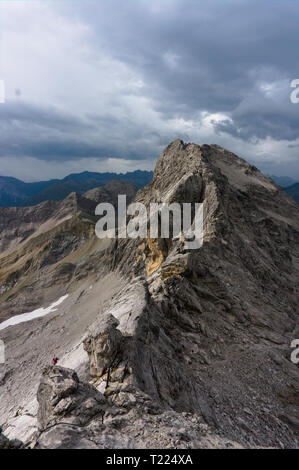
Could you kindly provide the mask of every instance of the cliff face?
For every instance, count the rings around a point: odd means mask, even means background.
[[[119,322],[117,328],[124,338],[111,353],[111,377],[121,375],[119,371],[126,368],[129,380],[165,406],[180,412],[198,412],[211,425],[227,436],[245,445],[291,445],[295,442],[293,433],[296,420],[295,378],[298,374],[296,367],[290,360],[290,343],[298,334],[298,252],[299,209],[278,186],[245,161],[216,146],[200,146],[176,141],[163,152],[157,163],[153,182],[137,194],[137,200],[148,204],[152,202],[204,202],[204,244],[199,250],[185,250],[182,241],[146,240],[142,243],[132,240],[119,241],[113,249],[115,266],[119,266],[127,275],[133,273],[139,276],[124,291],[106,314],[111,315]],[[100,324],[95,323],[84,344],[91,358],[93,375],[102,376],[105,362],[96,349],[102,336]],[[96,356],[98,368],[93,360]]]
[[[298,428],[298,396],[295,389],[299,371],[290,359],[292,339],[298,338],[299,208],[274,182],[245,161],[217,146],[185,144],[179,139],[168,146],[158,159],[153,181],[136,195],[136,201],[142,202],[148,207],[151,202],[204,202],[204,230],[203,245],[197,250],[186,249],[183,239],[133,239],[115,240],[99,255],[96,266],[93,257],[86,258],[85,265],[93,269],[119,277],[121,284],[95,314],[82,340],[84,349],[81,353],[88,361],[90,381],[103,400],[101,417],[92,405],[88,421],[76,422],[75,441],[70,426],[58,424],[58,410],[47,404],[52,392],[39,393],[40,409],[48,410],[46,421],[52,424],[49,431],[43,417],[39,422],[40,432],[36,446],[45,447],[127,447],[166,447],[185,446],[196,447],[253,446],[295,447]],[[73,398],[62,406],[64,421],[81,414]],[[85,291],[82,306],[87,305],[91,294]],[[112,428],[116,429],[115,439],[111,438]],[[61,370],[62,382],[67,374]],[[66,360],[62,365],[71,366]]]

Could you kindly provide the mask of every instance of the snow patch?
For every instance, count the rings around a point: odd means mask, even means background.
[[[5,321],[1,323],[0,324],[0,330],[2,330],[10,326],[29,321],[37,318],[42,317],[57,310],[57,308],[68,296],[69,295],[64,295],[66,296],[63,296],[58,300],[46,308],[40,308],[30,312],[19,315],[14,316]]]

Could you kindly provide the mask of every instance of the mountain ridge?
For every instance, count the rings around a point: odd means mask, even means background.
[[[40,305],[47,305],[65,295],[69,295],[57,311],[44,318],[6,328],[0,332],[9,352],[6,364],[0,367],[3,403],[0,413],[4,433],[10,438],[21,438],[27,446],[38,448],[154,448],[215,447],[296,447],[299,418],[296,390],[299,369],[290,361],[291,341],[298,337],[299,207],[279,186],[249,163],[219,146],[188,144],[178,139],[165,148],[157,162],[153,180],[136,194],[135,201],[148,205],[153,202],[204,203],[204,228],[203,245],[195,250],[184,248],[184,239],[159,238],[100,240],[94,234],[95,219],[86,211],[78,210],[75,216],[2,259],[2,264],[14,274],[18,265],[21,276],[0,277],[0,285],[9,289],[0,296],[0,311],[3,317],[20,313],[20,307],[28,309],[33,298]],[[57,368],[47,367],[54,353],[61,359]],[[75,424],[71,427],[60,425],[61,421]],[[34,426],[40,426],[35,436]]]
[[[299,183],[292,184],[294,185],[285,188],[285,190],[290,197],[292,197],[299,205]]]
[[[283,188],[287,188],[298,182],[298,179],[295,179],[291,177],[285,176],[283,176],[269,175],[272,180],[277,184]]]
[[[108,172],[104,173],[85,171],[78,173],[72,173],[61,179],[53,179],[46,181],[27,183],[17,178],[6,176],[0,176],[0,207],[20,207],[33,206],[45,201],[62,200],[72,192],[78,192],[80,195],[87,191],[106,184],[111,181],[115,180],[119,180],[131,183],[140,189],[151,181],[153,175],[152,171],[135,170],[134,172],[121,173]],[[298,202],[299,198],[296,188],[297,181],[290,177],[270,175],[269,177],[277,184],[283,188],[286,192]]]
[[[27,183],[12,177],[0,176],[0,207],[20,207],[33,206],[46,201],[57,201],[62,200],[68,196],[71,192],[75,192],[82,194],[87,191],[106,184],[111,181],[116,180],[120,180],[134,185],[140,188],[146,185],[152,178],[152,171],[137,170],[132,172],[120,173],[107,172],[103,173],[91,172],[86,171],[81,173],[73,174],[68,175],[61,180],[57,179],[46,181]]]

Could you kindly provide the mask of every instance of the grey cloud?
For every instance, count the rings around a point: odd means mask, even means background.
[[[99,35],[101,47],[103,43],[110,54],[131,65],[145,77],[146,82],[150,84],[148,92],[161,104],[161,110],[171,115],[176,112],[189,115],[200,110],[217,111],[232,111],[255,86],[256,79],[265,75],[271,78],[296,76],[297,66],[295,59],[297,55],[297,23],[298,5],[289,2],[247,1],[216,0],[207,2],[181,1],[166,2],[166,8],[158,15],[146,9],[147,2],[120,2],[116,0],[117,8],[112,9],[102,4],[98,9],[86,9],[81,13],[89,16],[89,21],[95,21],[94,26]],[[169,52],[177,56],[177,67],[171,69],[163,59],[163,55]]]
[[[290,87],[286,86],[282,93],[274,98],[264,96],[260,91],[257,91],[245,100],[235,109],[229,114],[232,120],[227,120],[220,122],[214,124],[216,132],[224,132],[247,141],[257,141],[265,139],[269,137],[275,140],[284,140],[293,141],[299,138],[299,108],[290,102]]]
[[[0,158],[9,156],[18,157],[23,155],[37,158],[43,160],[71,160],[83,158],[95,158],[104,159],[108,157],[117,158],[143,159],[146,157],[151,158],[170,140],[175,138],[175,134],[170,132],[163,136],[155,131],[150,127],[142,126],[130,119],[121,119],[116,116],[91,114],[81,118],[62,112],[53,107],[31,105],[27,103],[18,102],[16,103],[7,103],[0,107],[0,131],[1,135]]]
[[[159,15],[152,11],[149,2],[120,2],[116,0],[116,8],[112,9],[106,4],[81,11],[94,26],[94,30],[101,43],[111,55],[130,65],[142,75],[147,85],[146,93],[154,99],[156,109],[167,119],[182,117],[186,119],[196,119],[200,111],[227,113],[233,120],[214,125],[216,132],[225,132],[236,138],[253,141],[270,137],[276,140],[285,139],[290,141],[299,137],[298,109],[289,102],[290,91],[289,84],[297,75],[298,67],[297,55],[298,11],[299,5],[294,2],[281,2],[233,0],[216,0],[207,2],[181,1],[166,2]],[[262,82],[274,82],[285,79],[285,88],[280,97],[273,99],[262,96],[256,85]],[[173,54],[175,64],[171,68],[162,56],[168,53]]]
[[[0,106],[0,125],[6,125],[7,127],[17,125],[30,127],[33,126],[38,126],[60,131],[63,132],[73,132],[82,129],[86,130],[92,127],[90,123],[86,123],[83,119],[77,117],[72,114],[62,111],[54,107],[46,106],[42,104],[38,105],[17,100],[19,101],[9,101]]]
[[[45,106],[31,106],[18,102],[0,106],[0,127],[1,137],[0,156],[31,156],[46,160],[113,157],[135,159],[154,158],[165,144],[177,137],[194,141],[192,130],[173,128],[170,120],[178,119],[192,120],[201,128],[200,112],[223,113],[231,119],[214,123],[214,137],[218,144],[221,135],[229,136],[233,143],[235,139],[253,144],[268,137],[274,140],[288,140],[287,152],[299,136],[299,106],[292,105],[289,100],[290,89],[288,83],[298,75],[297,44],[299,2],[270,2],[266,0],[211,0],[203,2],[188,0],[129,0],[113,0],[113,2],[82,2],[53,4],[53,8],[71,20],[72,16],[90,26],[90,43],[85,45],[90,52],[88,59],[94,65],[103,54],[119,61],[136,73],[143,81],[143,87],[124,90],[118,89],[111,81],[111,91],[115,88],[114,107],[105,107],[98,113],[82,113],[78,116]],[[126,113],[124,95],[148,98],[154,112],[158,114],[157,122],[140,122],[137,115]],[[260,89],[261,83],[278,83],[284,80],[285,86],[273,96],[266,96]]]

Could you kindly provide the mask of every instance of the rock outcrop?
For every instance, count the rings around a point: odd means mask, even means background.
[[[90,373],[94,376],[101,376],[115,365],[123,360],[124,352],[124,339],[121,332],[117,328],[120,322],[111,315],[100,319],[96,324],[94,324],[88,333],[86,338],[83,342],[84,348],[88,353],[90,364]]]
[[[80,382],[76,372],[59,366],[51,367],[49,366],[42,371],[42,379],[38,388],[37,397],[39,405],[38,416],[38,421],[42,430],[50,428],[58,422],[68,418],[68,423],[75,426],[83,426],[87,424],[91,417],[97,414],[103,415],[105,410],[106,401],[102,394],[95,389],[92,385]]]
[[[135,197],[138,189],[135,185],[125,182],[117,180],[113,180],[104,186],[99,187],[88,191],[84,193],[84,197],[93,201],[97,203],[108,202],[112,204],[116,207],[118,203],[118,195],[126,195],[127,203],[130,203]]]
[[[3,435],[1,429],[0,432],[0,449],[8,449],[10,446],[9,440]]]
[[[38,415],[39,429],[29,444],[30,447],[42,449],[47,448],[88,448],[142,448],[173,447],[177,448],[240,447],[237,443],[222,438],[213,434],[207,424],[203,422],[199,415],[186,413],[178,414],[170,410],[165,411],[147,395],[133,388],[127,388],[117,395],[117,400],[112,401],[109,395],[105,397],[92,385],[79,381],[77,374],[73,370],[57,367],[47,367],[43,372],[38,391],[39,410]]]
[[[16,439],[12,440],[9,440],[2,432],[1,426],[0,428],[0,450],[9,449],[20,449],[24,448],[24,443]]]

